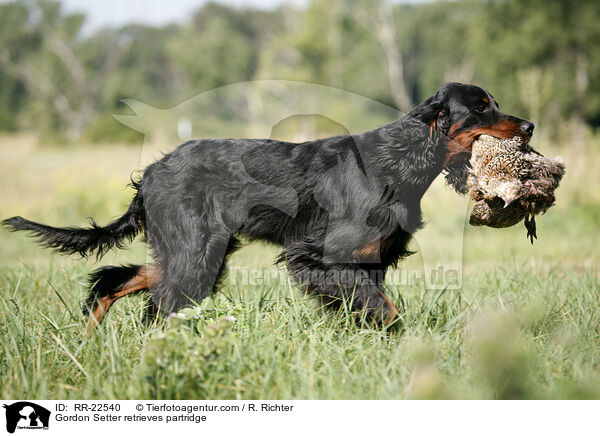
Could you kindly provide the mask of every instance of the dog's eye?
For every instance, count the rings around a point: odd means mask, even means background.
[[[480,113],[484,113],[488,111],[489,109],[487,105],[486,106],[482,106],[474,110],[477,112]]]

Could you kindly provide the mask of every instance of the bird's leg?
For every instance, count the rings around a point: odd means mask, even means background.
[[[532,245],[534,241],[534,238],[537,239],[536,228],[535,217],[536,216],[527,214],[525,217],[525,219],[524,223],[527,230],[527,236],[530,240]]]

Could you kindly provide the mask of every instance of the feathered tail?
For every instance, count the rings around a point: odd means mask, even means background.
[[[76,228],[72,227],[62,228],[53,227],[31,221],[19,216],[13,217],[2,221],[2,226],[8,227],[11,231],[28,231],[32,236],[36,237],[41,245],[54,249],[61,253],[68,254],[80,254],[83,258],[95,252],[97,257],[101,257],[113,247],[122,248],[124,241],[131,241],[145,227],[145,216],[142,196],[139,184],[134,183],[133,185],[137,192],[126,213],[121,217],[103,227],[99,226],[92,219],[90,228]]]

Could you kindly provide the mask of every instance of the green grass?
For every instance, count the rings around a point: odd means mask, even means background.
[[[120,299],[97,332],[88,336],[80,306],[86,291],[86,275],[98,263],[67,258],[39,249],[21,234],[0,233],[0,397],[49,399],[114,398],[258,399],[535,398],[600,398],[600,318],[599,257],[595,237],[600,199],[597,170],[600,152],[592,147],[589,159],[578,167],[565,155],[569,172],[558,192],[558,205],[538,220],[540,240],[529,247],[523,226],[500,230],[466,227],[462,234],[460,213],[447,217],[458,197],[439,183],[425,196],[424,211],[430,233],[415,246],[423,252],[441,245],[441,256],[455,248],[451,233],[459,226],[463,243],[463,284],[460,289],[428,290],[416,285],[389,285],[389,293],[402,309],[402,329],[388,332],[354,324],[345,312],[324,312],[286,280],[252,286],[241,286],[229,281],[216,296],[168,321],[161,319],[149,326],[142,325],[143,297]],[[29,143],[13,154],[14,139],[1,139],[0,206],[3,217],[18,214],[56,224],[83,225],[89,215],[103,222],[123,211],[132,192],[122,188],[139,158],[139,150],[122,146],[102,146],[66,150],[38,148]],[[268,268],[277,250],[257,243],[241,250],[232,258],[232,265]],[[147,257],[142,243],[136,243],[128,250],[107,255],[99,264],[142,263]],[[405,264],[417,268],[423,261],[419,253]]]

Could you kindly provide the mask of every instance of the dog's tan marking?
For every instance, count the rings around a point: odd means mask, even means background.
[[[380,290],[378,290],[382,297],[390,308],[390,312],[384,321],[384,325],[389,325],[397,320],[399,316],[399,310],[395,304],[392,301],[385,293]]]
[[[447,145],[447,154],[445,159],[444,166],[461,161],[468,157],[472,149],[472,145],[475,139],[481,135],[489,135],[498,138],[510,138],[524,135],[519,126],[516,122],[505,119],[501,119],[493,125],[485,127],[476,127],[470,130],[455,133],[461,126],[460,122],[452,125],[448,135],[450,139]]]
[[[386,247],[387,243],[386,240],[376,240],[367,244],[360,248],[355,251],[355,255],[358,261],[368,260],[376,262],[381,258],[382,252]]]
[[[437,128],[437,118],[435,118],[430,124],[430,138],[432,138],[434,134],[434,132]]]
[[[129,294],[145,289],[149,289],[157,285],[160,278],[160,268],[158,264],[149,264],[142,267],[135,276],[128,281],[118,291],[106,296],[99,300],[97,306],[92,313],[88,322],[88,331],[92,331],[100,324],[114,302],[120,298]]]

